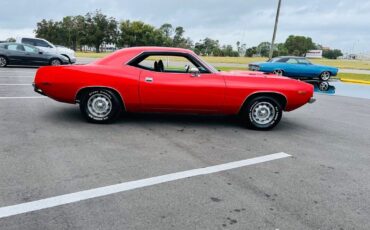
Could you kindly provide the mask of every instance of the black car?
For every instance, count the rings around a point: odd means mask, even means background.
[[[44,52],[37,48],[31,45],[15,43],[0,43],[0,67],[4,67],[8,65],[29,65],[33,66],[54,65],[58,65],[69,64],[69,59],[61,55],[56,54],[52,54]]]

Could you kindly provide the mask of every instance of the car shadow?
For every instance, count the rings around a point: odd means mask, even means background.
[[[241,123],[238,116],[208,115],[169,114],[151,113],[127,113],[118,118],[116,122],[107,125],[125,126],[128,125],[146,125],[144,126],[158,125],[190,126],[194,128],[227,128],[246,129]],[[43,118],[53,123],[63,123],[87,125],[95,125],[99,126],[99,124],[94,124],[86,122],[79,110],[78,107],[71,107],[67,108],[63,108],[53,109],[52,111],[44,113]],[[291,132],[310,129],[309,124],[302,124],[283,117],[281,122],[272,130],[276,132],[284,132],[288,131]]]
[[[41,67],[42,66],[29,66],[15,65],[9,65],[3,68],[14,69],[20,68],[29,69],[37,69]]]

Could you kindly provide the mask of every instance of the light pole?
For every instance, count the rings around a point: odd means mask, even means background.
[[[278,4],[277,11],[276,15],[275,22],[274,30],[271,44],[270,48],[269,57],[271,59],[273,55],[273,51],[274,45],[276,34],[278,22],[280,12],[281,0],[278,0]]]

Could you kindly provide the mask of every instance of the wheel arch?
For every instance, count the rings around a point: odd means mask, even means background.
[[[76,103],[80,103],[81,100],[84,95],[88,92],[92,90],[96,90],[103,89],[111,90],[119,99],[121,104],[124,111],[126,111],[126,107],[124,101],[124,99],[117,89],[113,88],[114,87],[102,86],[86,86],[88,87],[83,87],[78,90],[75,96],[75,101]]]
[[[5,55],[0,55],[0,57],[4,57],[7,61],[9,65],[9,58]]]
[[[246,106],[247,106],[248,102],[257,97],[262,96],[267,96],[271,97],[275,99],[280,103],[282,110],[285,110],[286,106],[288,101],[286,96],[283,93],[270,91],[265,91],[263,92],[256,92],[251,94],[247,96],[243,103],[240,107],[239,112],[239,114],[243,111]]]

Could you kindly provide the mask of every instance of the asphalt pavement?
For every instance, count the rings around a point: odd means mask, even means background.
[[[370,229],[370,100],[343,96],[316,95],[318,102],[284,114],[281,122],[273,131],[263,132],[244,129],[234,117],[143,114],[133,114],[122,117],[116,124],[98,125],[86,123],[80,113],[77,105],[62,104],[34,93],[31,85],[36,68],[2,68],[0,74],[0,213],[9,212],[4,207],[21,204],[22,213],[0,218],[0,229],[54,230],[63,229],[159,229],[274,229]],[[136,181],[138,188],[117,192],[98,197],[95,189],[92,198],[28,212],[23,204],[34,201],[33,206],[41,204],[40,200],[116,184],[126,185],[130,181]],[[284,158],[246,165],[236,168],[203,174],[206,167],[259,157],[282,152],[292,156]],[[157,176],[168,180],[151,185],[139,180]],[[197,176],[175,174],[183,178],[173,179],[175,173],[199,168]],[[77,193],[82,197],[87,194]]]

